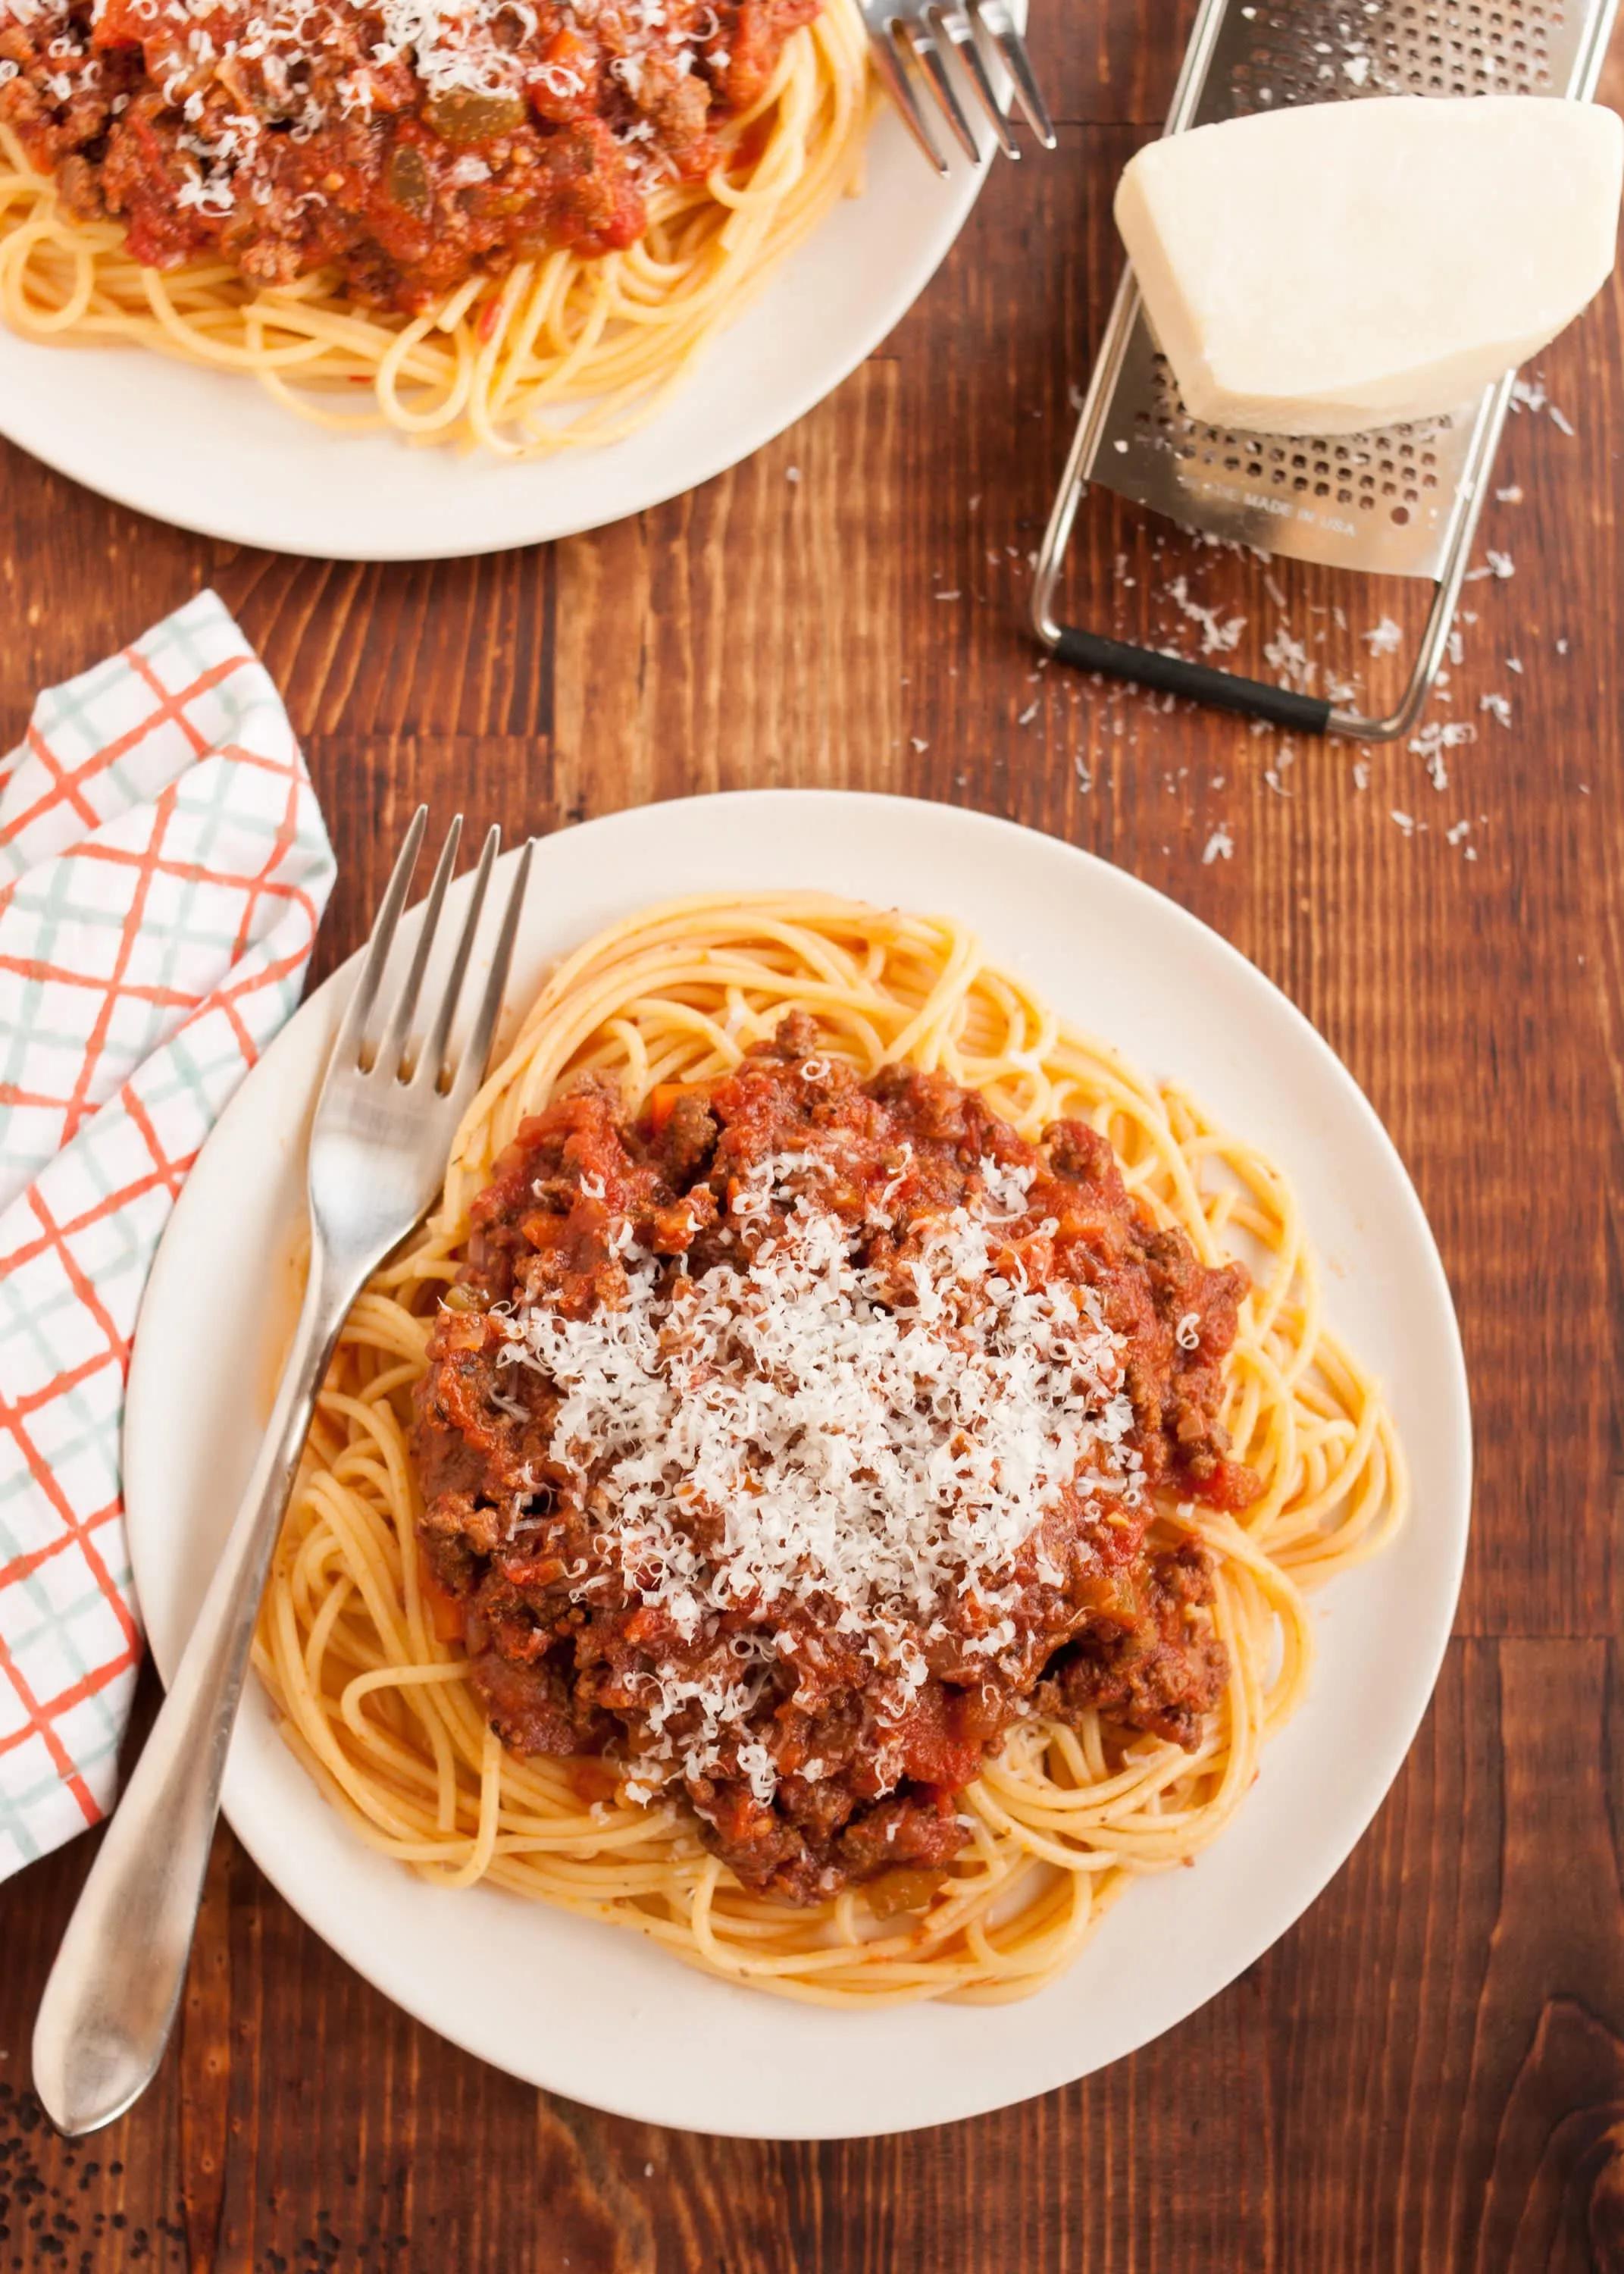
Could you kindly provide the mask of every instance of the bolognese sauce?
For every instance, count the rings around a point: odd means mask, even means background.
[[[252,284],[284,287],[315,271],[336,272],[357,302],[408,314],[432,308],[462,283],[560,247],[596,255],[630,246],[647,228],[650,193],[663,183],[701,181],[720,160],[725,132],[759,101],[790,34],[818,13],[816,0],[0,0],[0,113],[77,220],[120,222],[132,258],[160,271],[217,256]]]
[[[602,1758],[633,1799],[676,1798],[745,1886],[805,1902],[863,1882],[879,1909],[924,1901],[967,1835],[957,1798],[1020,1714],[1101,1717],[1192,1749],[1227,1676],[1207,1555],[1180,1529],[1152,1525],[1170,1500],[1236,1510],[1256,1494],[1217,1419],[1245,1271],[1203,1266],[1181,1231],[1157,1229],[1128,1193],[1108,1140],[1082,1122],[1061,1121],[1028,1143],[970,1089],[898,1065],[867,1081],[822,1050],[812,1022],[796,1014],[722,1080],[658,1090],[636,1118],[590,1078],[523,1124],[474,1207],[461,1276],[433,1327],[413,1427],[425,1579],[500,1738],[520,1753]]]

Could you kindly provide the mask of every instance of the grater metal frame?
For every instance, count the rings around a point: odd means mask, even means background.
[[[1031,616],[1039,640],[1060,661],[1299,730],[1384,743],[1407,736],[1417,722],[1443,659],[1517,373],[1509,371],[1454,418],[1333,440],[1221,433],[1190,419],[1155,345],[1131,267],[1116,293],[1036,565]],[[1435,596],[1402,697],[1381,717],[1060,621],[1054,609],[1079,508],[1090,485],[1113,489],[1193,532],[1365,573],[1432,577]],[[1260,57],[1307,81],[1303,100],[1407,92],[1465,96],[1469,77],[1487,82],[1511,64],[1531,98],[1590,101],[1596,92],[1619,0],[1491,0],[1492,14],[1474,0],[1202,0],[1172,98],[1166,133],[1267,107],[1272,90],[1257,85]],[[1345,34],[1350,23],[1386,49],[1372,82],[1367,63],[1351,90],[1342,86],[1329,30]]]

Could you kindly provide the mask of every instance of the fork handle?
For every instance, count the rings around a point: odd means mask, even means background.
[[[320,1388],[350,1306],[360,1288],[334,1272],[318,1242],[296,1332],[258,1461],[158,1718],[132,1773],[69,1923],[43,1994],[33,2039],[34,2086],[54,2123],[70,2136],[91,2132],[123,2114],[145,2090],[161,2061],[182,1992],[219,1807],[222,1783],[261,1593]]]

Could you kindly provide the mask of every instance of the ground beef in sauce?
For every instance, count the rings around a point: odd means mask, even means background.
[[[549,1453],[560,1402],[553,1384],[499,1359],[516,1308],[584,1320],[626,1301],[623,1224],[666,1273],[699,1281],[785,1229],[789,1193],[748,1222],[733,1204],[763,1163],[811,1154],[836,1166],[806,1181],[820,1208],[844,1219],[853,1251],[905,1290],[919,1241],[952,1209],[983,1204],[989,1178],[1019,1177],[1026,1199],[998,1219],[999,1266],[1034,1285],[1090,1290],[1116,1347],[1143,1497],[1110,1505],[1079,1487],[1052,1505],[1042,1524],[1043,1559],[1022,1561],[1008,1645],[993,1659],[973,1655],[968,1610],[923,1638],[928,1671],[902,1713],[887,1721],[861,1651],[794,1601],[774,1606],[773,1630],[795,1660],[765,1682],[740,1734],[771,1758],[770,1793],[730,1755],[683,1785],[707,1843],[746,1884],[801,1902],[863,1882],[886,1901],[921,1901],[965,1838],[955,1799],[1016,1717],[1034,1709],[1062,1719],[1094,1708],[1112,1724],[1192,1747],[1227,1676],[1226,1653],[1210,1629],[1211,1570],[1200,1547],[1148,1538],[1153,1500],[1187,1499],[1232,1510],[1254,1496],[1255,1480],[1231,1459],[1216,1418],[1244,1271],[1202,1267],[1182,1234],[1154,1230],[1128,1196],[1109,1142],[1083,1123],[1061,1122],[1030,1146],[968,1090],[901,1066],[866,1083],[819,1053],[812,1025],[797,1016],[721,1081],[657,1094],[648,1113],[628,1124],[613,1093],[589,1081],[524,1125],[477,1203],[459,1287],[433,1329],[414,1428],[426,1572],[496,1730],[518,1752],[606,1756],[633,1777],[650,1755],[650,1676],[703,1679],[748,1623],[730,1610],[686,1638],[658,1606],[609,1576],[592,1540],[604,1517]]]
[[[719,160],[718,135],[758,99],[792,32],[816,16],[821,0],[470,0],[464,8],[299,0],[0,0],[0,114],[78,218],[122,221],[135,260],[160,270],[219,255],[252,283],[282,286],[313,270],[336,269],[350,297],[383,309],[415,312],[433,305],[473,275],[501,275],[516,262],[562,245],[596,255],[632,245],[647,226],[649,192],[667,182],[701,180]]]

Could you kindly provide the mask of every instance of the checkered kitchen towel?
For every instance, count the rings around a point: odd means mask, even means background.
[[[335,869],[325,828],[282,705],[271,681],[216,596],[205,591],[118,656],[41,697],[23,742],[0,763],[0,1879],[98,1818],[108,1807],[140,1645],[126,1553],[119,1481],[120,1427],[131,1337],[149,1263],[186,1170],[224,1103],[296,1003]]]

